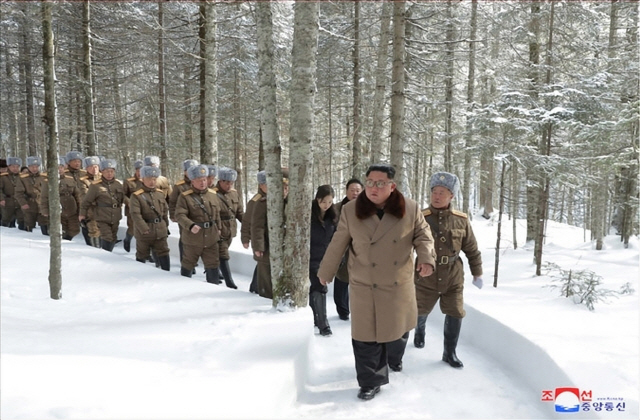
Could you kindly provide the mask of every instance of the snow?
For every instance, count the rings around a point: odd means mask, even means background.
[[[638,419],[639,292],[609,298],[596,304],[593,312],[552,290],[550,276],[535,277],[531,245],[524,242],[525,224],[518,220],[518,250],[512,246],[510,221],[504,220],[497,288],[493,287],[496,221],[477,218],[472,223],[484,256],[484,289],[473,288],[468,272],[465,293],[466,315],[457,352],[466,367],[456,370],[441,361],[443,316],[437,307],[428,319],[426,348],[415,349],[411,334],[404,359],[404,371],[390,374],[390,381],[372,401],[358,401],[349,323],[338,319],[330,292],[327,301],[333,336],[323,337],[314,332],[310,307],[279,313],[269,301],[247,292],[254,263],[237,238],[232,245],[232,267],[239,290],[205,283],[201,264],[192,280],[179,275],[176,234],[170,237],[172,264],[170,273],[138,262],[118,244],[112,253],[86,246],[81,236],[63,244],[63,299],[56,301],[49,298],[48,275],[48,239],[37,230],[31,233],[1,227],[0,419],[271,419],[319,418],[336,419],[479,419],[568,418]],[[638,291],[639,239],[634,237],[626,250],[614,234],[605,238],[605,249],[597,252],[582,229],[550,222],[543,258],[565,269],[591,270],[603,277],[603,288],[617,290],[628,281]],[[612,403],[610,411],[582,411],[571,413],[557,412],[553,401],[543,401],[543,392],[571,386],[599,401]],[[557,403],[575,406],[575,396],[559,393]],[[624,402],[624,411],[615,407]]]

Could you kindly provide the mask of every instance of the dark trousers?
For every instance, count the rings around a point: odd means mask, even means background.
[[[399,364],[402,360],[409,335],[407,331],[402,337],[395,341],[386,343],[370,342],[363,342],[352,339],[352,346],[354,351],[357,380],[360,387],[372,387],[384,385],[389,383],[389,369],[388,364]]]
[[[338,315],[342,318],[348,317],[350,315],[349,302],[349,294],[348,283],[336,278],[334,282],[334,290],[333,295],[336,308]]]

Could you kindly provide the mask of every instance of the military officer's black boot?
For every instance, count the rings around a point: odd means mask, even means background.
[[[187,277],[191,278],[192,276],[192,270],[190,269],[184,268],[186,267],[181,267],[181,275]]]
[[[249,289],[250,293],[258,294],[257,281],[257,265],[254,269],[252,277],[252,280],[250,284],[250,288]]]
[[[237,285],[234,283],[231,272],[228,259],[220,259],[220,268],[219,266],[220,271],[224,277],[224,279],[225,283],[228,288],[237,289]]]
[[[208,283],[217,284],[221,284],[221,282],[219,276],[219,271],[218,267],[214,267],[216,268],[206,268],[205,270],[206,280]]]
[[[311,308],[313,313],[314,321],[314,327],[318,327],[318,315],[315,304],[316,303],[314,299],[313,298],[313,292],[311,292],[309,296],[309,305]]]
[[[143,259],[136,257],[136,261],[143,263],[143,264],[146,263],[146,259]]]
[[[115,242],[112,242],[104,240],[100,238],[100,244],[101,248],[110,252],[112,252],[113,249],[115,245]]]
[[[91,239],[93,239],[89,236],[89,232],[83,220],[83,222],[81,226],[81,231],[87,245],[90,246],[94,246],[92,243]]]
[[[133,236],[127,233],[124,240],[123,241],[123,247],[126,252],[130,252],[130,246]]]
[[[162,270],[166,271],[170,271],[170,257],[169,255],[165,255],[163,256],[157,257],[157,261],[159,261],[159,265]]]
[[[41,225],[41,233],[44,235],[49,236],[49,226],[47,225]]]
[[[444,325],[444,350],[442,360],[446,362],[451,366],[455,368],[459,368],[463,367],[463,363],[457,358],[456,349],[460,331],[462,318],[458,318],[446,315]]]
[[[427,315],[419,315],[417,319],[417,325],[414,331],[414,346],[417,348],[423,348],[425,345],[425,335]]]
[[[24,221],[18,221],[18,229],[21,230],[26,231],[26,227]]]
[[[65,234],[62,237],[62,239],[70,241],[72,241],[73,237],[71,235]]]

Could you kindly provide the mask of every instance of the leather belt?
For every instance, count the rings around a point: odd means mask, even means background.
[[[155,224],[159,223],[163,221],[164,220],[160,218],[157,218],[153,219],[145,219],[146,224],[147,223],[151,223]]]
[[[221,217],[221,221],[225,221],[234,219],[234,217],[230,216],[232,217]]]
[[[449,256],[441,256],[437,258],[437,264],[440,265],[448,265],[453,264],[459,257],[458,253],[457,255]]]
[[[210,228],[214,225],[210,222],[195,222],[194,224],[203,228]]]
[[[111,204],[97,203],[98,208],[99,207],[114,208],[119,208],[120,206],[120,204]]]

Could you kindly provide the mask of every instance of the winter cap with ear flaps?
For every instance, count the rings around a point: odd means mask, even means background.
[[[430,187],[431,191],[435,186],[440,186],[444,187],[448,189],[453,193],[454,197],[457,196],[459,189],[460,185],[458,177],[456,175],[446,172],[438,172],[433,174],[430,181]]]

